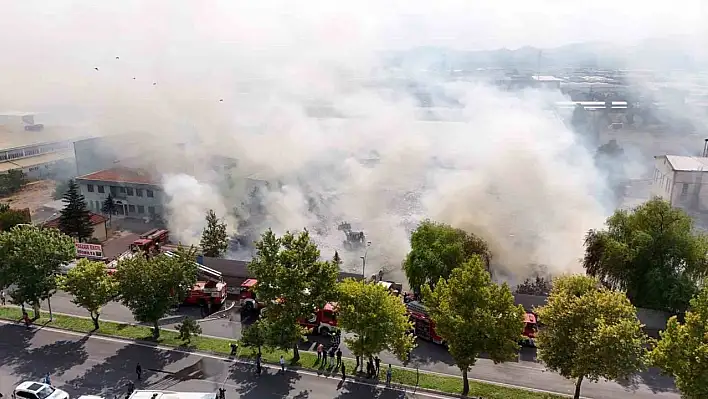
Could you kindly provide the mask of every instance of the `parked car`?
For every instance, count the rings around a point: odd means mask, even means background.
[[[14,393],[15,398],[20,399],[69,399],[68,393],[45,383],[28,381],[20,384],[15,388]]]

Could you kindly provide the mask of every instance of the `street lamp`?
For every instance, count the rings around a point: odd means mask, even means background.
[[[371,244],[371,240],[366,243],[366,247],[364,255],[360,257],[362,260],[362,278],[365,279],[366,279],[365,273],[366,259],[368,252],[368,250]]]

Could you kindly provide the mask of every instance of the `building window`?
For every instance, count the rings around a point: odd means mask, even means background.
[[[136,196],[139,197],[143,197],[143,189],[139,188],[136,188],[135,191]]]
[[[153,206],[148,206],[148,212],[150,215],[154,215],[155,213],[155,207]]]
[[[127,187],[126,190],[127,191],[127,195],[132,196],[133,196],[133,188],[129,187]]]
[[[144,214],[145,212],[144,206],[140,205],[138,205],[137,208],[137,212],[140,214]]]
[[[148,189],[147,188],[146,193],[147,197],[152,198],[154,197],[154,194],[152,190]]]
[[[129,205],[128,208],[128,212],[131,213],[135,213],[135,205]]]
[[[110,194],[115,197],[116,196],[118,191],[116,186],[110,186]]]
[[[120,187],[118,188],[119,192],[119,193],[124,194],[125,194],[126,190],[125,187]]]
[[[100,185],[98,185],[97,188],[98,193],[105,193],[105,189],[104,186]]]
[[[683,183],[682,188],[681,195],[687,195],[688,193],[689,185],[687,183]]]
[[[92,184],[87,184],[87,188],[88,192],[94,192],[94,185]]]

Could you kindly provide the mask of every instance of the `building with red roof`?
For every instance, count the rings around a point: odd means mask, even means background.
[[[106,224],[108,219],[104,216],[96,213],[91,212],[90,217],[91,223],[94,229],[92,237],[101,242],[106,241],[108,236],[107,233],[107,228]],[[44,222],[42,225],[49,228],[59,228],[59,218],[58,216],[54,218]]]
[[[137,218],[148,218],[153,219],[161,215],[163,210],[163,193],[159,182],[151,172],[140,169],[121,167],[113,167],[84,175],[76,178],[82,194],[86,200],[90,210],[100,212],[109,193],[117,205],[115,213],[118,217],[123,216]]]

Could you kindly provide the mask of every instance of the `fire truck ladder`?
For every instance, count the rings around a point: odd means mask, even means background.
[[[219,282],[223,281],[222,273],[216,270],[200,264],[196,262],[194,262],[197,266],[198,275],[208,281],[215,282]],[[178,255],[170,251],[166,251],[164,254],[170,257],[175,257]]]

